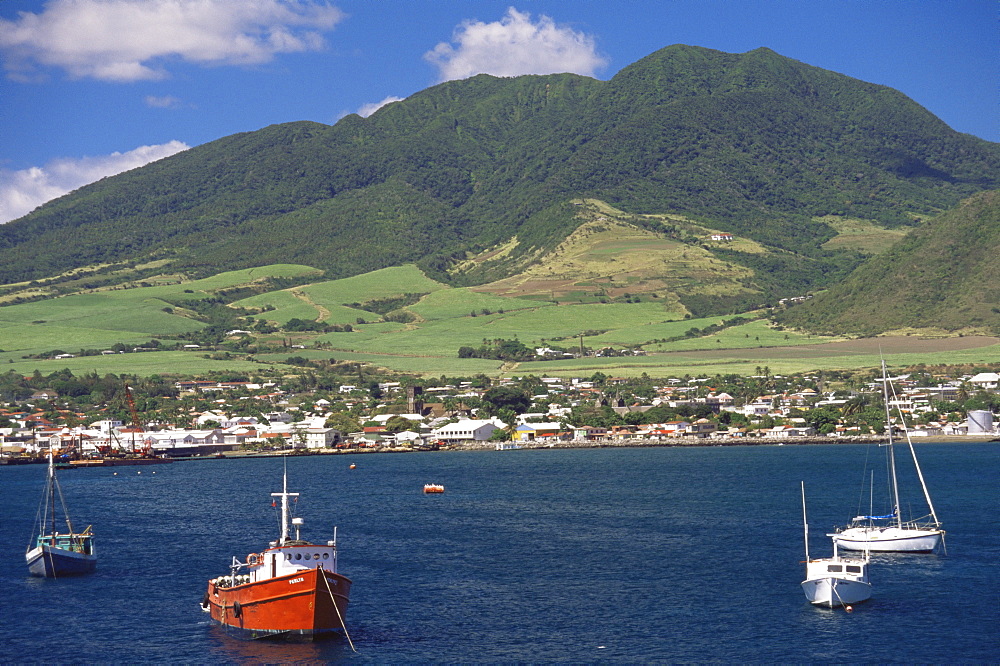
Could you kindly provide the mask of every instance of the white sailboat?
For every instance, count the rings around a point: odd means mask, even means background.
[[[910,435],[901,411],[897,409],[902,427],[929,512],[928,514],[915,519],[903,520],[900,503],[890,408],[890,382],[883,359],[882,363],[883,379],[883,394],[885,402],[888,439],[887,452],[890,492],[892,504],[890,513],[875,516],[871,506],[868,515],[857,515],[845,526],[838,528],[828,535],[833,539],[835,546],[854,551],[893,552],[933,552],[941,542],[945,533],[937,516],[914,449]]]
[[[850,605],[867,600],[871,597],[872,589],[868,574],[869,556],[866,550],[863,558],[843,557],[839,555],[836,542],[833,546],[833,556],[829,558],[809,559],[809,540],[804,485],[802,481],[802,501],[806,564],[806,579],[800,584],[810,603],[831,608]]]

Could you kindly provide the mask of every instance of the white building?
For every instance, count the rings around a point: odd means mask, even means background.
[[[495,430],[506,427],[504,423],[496,419],[485,420],[473,419],[464,419],[431,431],[433,437],[446,443],[475,443],[488,441]]]
[[[314,449],[331,448],[342,441],[342,436],[340,431],[332,428],[310,428],[304,431],[305,441],[305,448],[310,449]]]
[[[996,389],[1000,383],[1000,374],[996,373],[979,373],[969,379],[969,383],[979,389]]]

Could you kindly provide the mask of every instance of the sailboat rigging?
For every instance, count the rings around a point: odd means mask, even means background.
[[[929,513],[919,518],[906,520],[902,517],[890,405],[890,383],[884,358],[882,362],[883,385],[888,441],[885,445],[887,452],[888,479],[892,505],[888,513],[874,515],[873,500],[868,515],[857,515],[845,526],[837,528],[830,536],[836,545],[847,550],[864,550],[878,552],[933,552],[942,541],[945,532],[935,510],[904,418],[893,388],[892,397],[896,402],[899,419],[923,493]]]

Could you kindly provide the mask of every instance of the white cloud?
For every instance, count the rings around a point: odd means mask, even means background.
[[[61,68],[74,77],[123,82],[166,77],[166,64],[173,58],[204,65],[246,65],[268,62],[277,54],[322,49],[322,32],[330,30],[346,16],[339,8],[312,0],[53,0],[39,13],[21,12],[16,20],[0,20],[0,46],[10,78],[29,81],[47,67]]]
[[[570,72],[590,76],[608,62],[597,53],[593,37],[564,26],[558,26],[549,16],[541,15],[534,23],[529,12],[522,13],[511,7],[500,21],[489,23],[471,20],[463,22],[456,29],[451,43],[441,42],[423,57],[439,68],[441,81],[466,78],[479,73],[508,76]]]
[[[357,114],[366,118],[371,115],[384,106],[394,102],[403,101],[405,98],[390,96],[378,102],[365,104],[356,111]]]
[[[188,149],[186,144],[175,140],[164,144],[140,147],[124,153],[115,152],[107,156],[57,159],[42,167],[33,167],[17,171],[0,170],[0,223],[5,223],[25,215],[44,203],[92,182],[133,169]]]
[[[160,97],[160,96],[147,95],[144,99],[146,105],[152,108],[165,108],[170,109],[182,107],[182,102],[179,98],[169,95]]]

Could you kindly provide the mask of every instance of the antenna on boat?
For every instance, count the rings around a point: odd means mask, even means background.
[[[288,518],[289,514],[288,497],[298,497],[300,493],[289,493],[287,490],[287,456],[283,456],[284,461],[283,484],[283,491],[280,493],[271,493],[271,497],[281,497],[282,503],[282,512],[281,535],[279,545],[285,545],[288,540],[289,526],[289,522]]]

